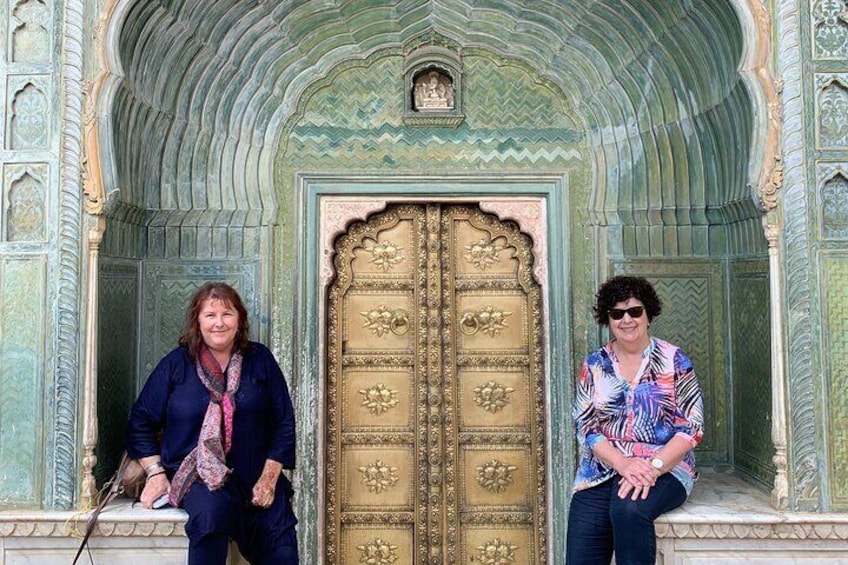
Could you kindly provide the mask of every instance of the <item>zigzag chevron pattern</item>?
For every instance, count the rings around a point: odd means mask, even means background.
[[[98,406],[99,436],[95,474],[99,482],[105,481],[115,471],[125,440],[126,416],[129,412],[131,403],[135,395],[136,356],[126,354],[136,350],[138,322],[136,312],[139,290],[135,272],[112,275],[105,268],[101,271],[100,288],[100,314],[99,319],[100,343],[98,362]]]
[[[733,278],[732,282],[730,324],[732,331],[733,357],[734,441],[735,463],[768,485],[773,480],[774,470],[772,459],[774,449],[771,439],[771,372],[769,302],[769,285],[767,265],[763,265],[763,274]]]
[[[663,305],[662,313],[652,324],[651,333],[680,347],[692,360],[704,398],[705,424],[705,436],[700,448],[704,450],[712,450],[716,442],[715,430],[716,402],[711,362],[712,350],[712,340],[716,338],[713,332],[722,330],[712,328],[710,311],[715,305],[711,304],[710,281],[709,277],[693,276],[689,277],[680,276],[673,278],[651,279]]]
[[[465,80],[474,86],[468,89],[470,99],[462,105],[468,110],[465,124],[455,129],[409,128],[400,123],[403,110],[403,91],[399,92],[396,78],[402,71],[402,57],[387,57],[366,68],[354,67],[339,74],[330,86],[310,98],[300,121],[289,136],[287,155],[297,156],[295,161],[297,168],[367,170],[372,169],[479,168],[491,165],[517,167],[561,167],[581,165],[588,157],[582,136],[563,112],[561,100],[549,88],[533,81],[528,73],[514,66],[500,67],[481,57],[467,57]]]
[[[197,289],[200,283],[190,280],[167,280],[162,282],[158,294],[157,325],[155,334],[158,338],[160,349],[158,353],[163,355],[175,347],[183,326],[185,312],[192,295]]]

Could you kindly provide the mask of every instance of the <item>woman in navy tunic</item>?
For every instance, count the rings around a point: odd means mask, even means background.
[[[186,322],[177,348],[165,356],[151,374],[131,411],[127,446],[128,456],[139,459],[148,476],[140,501],[148,508],[167,502],[188,511],[189,565],[225,565],[230,540],[236,541],[243,556],[254,565],[295,565],[298,561],[294,514],[291,507],[292,485],[281,470],[295,468],[295,421],[287,384],[275,359],[265,346],[248,340],[248,313],[235,289],[223,283],[206,283],[196,292],[186,314]]]

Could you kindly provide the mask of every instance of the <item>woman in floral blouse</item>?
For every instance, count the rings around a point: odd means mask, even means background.
[[[702,396],[691,361],[679,348],[649,334],[650,322],[661,313],[661,304],[652,285],[642,277],[615,276],[600,287],[594,309],[597,323],[610,326],[613,340],[586,358],[578,381],[573,411],[580,448],[580,458],[575,480],[568,522],[567,565],[609,564],[614,551],[617,565],[654,565],[656,552],[654,521],[657,516],[681,505],[690,493],[697,476],[693,451],[703,436],[703,413]]]

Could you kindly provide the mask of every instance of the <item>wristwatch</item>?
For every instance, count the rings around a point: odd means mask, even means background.
[[[650,460],[651,466],[660,471],[662,470],[665,465],[664,461],[659,458],[655,457]]]

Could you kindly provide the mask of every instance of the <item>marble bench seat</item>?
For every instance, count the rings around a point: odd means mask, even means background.
[[[724,565],[741,564],[766,565],[848,565],[848,513],[830,513],[826,514],[776,511],[771,506],[767,494],[731,475],[704,473],[690,499],[682,507],[659,518],[656,524],[658,543],[658,563],[664,565]],[[175,509],[147,510],[123,498],[108,505],[101,515],[90,545],[94,562],[118,565],[184,565],[187,543],[184,534],[185,512]],[[0,511],[0,565],[68,565],[78,547],[87,514],[75,512]],[[230,562],[235,565],[243,564],[234,550]],[[550,565],[562,565],[555,561]]]
[[[95,530],[88,544],[95,564],[146,565],[184,565],[187,545],[184,533],[185,511],[175,509],[147,510],[127,499],[120,498],[110,503],[101,513]],[[70,565],[79,545],[89,513],[57,511],[2,511],[0,515],[0,565]],[[85,552],[79,561],[83,564],[91,563]]]
[[[780,511],[773,509],[767,494],[733,475],[704,472],[690,498],[683,506],[657,519],[658,556],[657,563],[664,565],[726,565],[737,564],[770,565],[809,564],[848,565],[848,513],[820,513]]]
[[[185,565],[187,548],[184,526],[188,514],[180,509],[168,508],[148,510],[126,498],[118,498],[103,509],[88,544],[91,560],[86,551],[81,558],[80,564],[136,565]],[[81,541],[89,513],[74,512],[0,511],[0,565],[69,565]],[[232,543],[229,565],[248,565]]]

